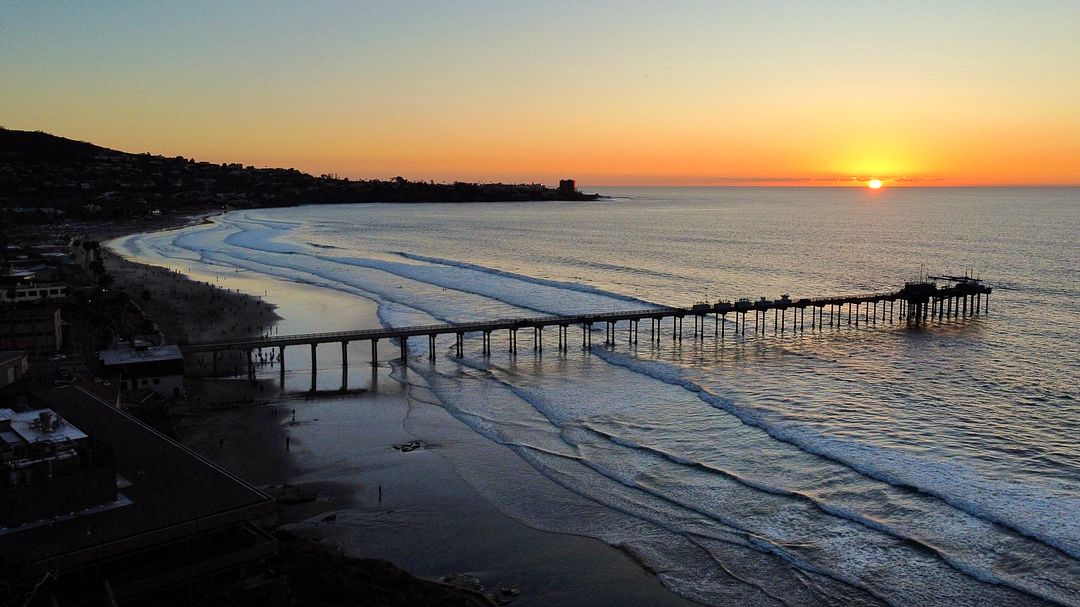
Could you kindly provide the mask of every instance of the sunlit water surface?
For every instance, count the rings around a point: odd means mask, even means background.
[[[437,363],[428,364],[424,337],[411,342],[411,372],[419,373],[450,412],[485,438],[510,446],[521,459],[558,484],[606,508],[610,516],[576,517],[572,506],[523,498],[514,482],[477,481],[489,498],[512,515],[541,528],[593,535],[632,553],[677,593],[712,603],[961,605],[1080,604],[1080,381],[1080,191],[1073,189],[815,189],[605,188],[613,198],[595,203],[344,205],[233,212],[206,226],[123,239],[118,248],[155,263],[207,264],[324,286],[376,300],[385,326],[631,308],[790,293],[793,298],[892,290],[922,273],[977,273],[994,288],[987,316],[938,322],[917,330],[884,321],[822,330],[803,329],[774,336],[770,314],[766,336],[735,337],[729,317],[723,342],[710,318],[704,340],[693,339],[688,318],[684,338],[674,341],[669,323],[659,343],[650,343],[647,323],[636,345],[620,324],[616,346],[605,346],[599,326],[590,353],[581,351],[580,329],[571,329],[571,351],[558,353],[554,329],[547,332],[542,356],[533,354],[531,331],[520,332],[518,356],[508,355],[505,336],[495,335],[493,357],[480,357],[479,339],[469,340],[463,362],[451,358],[451,343],[439,342]],[[460,461],[479,480],[486,466]]]

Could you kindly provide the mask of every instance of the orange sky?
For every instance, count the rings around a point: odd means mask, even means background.
[[[170,6],[87,2],[64,8],[32,4],[0,6],[0,124],[11,128],[43,130],[120,149],[360,177],[545,182],[573,176],[582,184],[861,184],[873,176],[893,185],[1080,185],[1080,2],[1043,2],[1036,9],[1019,3],[915,2],[632,3],[598,1],[586,3],[337,4]]]

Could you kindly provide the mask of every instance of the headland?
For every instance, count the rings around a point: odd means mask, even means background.
[[[110,221],[212,212],[230,209],[277,207],[319,203],[326,204],[384,202],[457,202],[595,200],[600,195],[578,192],[572,180],[563,180],[558,188],[536,183],[520,184],[419,181],[403,178],[352,180],[328,174],[314,176],[292,168],[261,168],[235,163],[217,164],[188,158],[123,152],[39,132],[0,129],[0,208],[5,209],[10,224],[45,223],[65,220]]]

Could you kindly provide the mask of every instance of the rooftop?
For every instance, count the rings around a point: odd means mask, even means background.
[[[145,342],[136,341],[134,345],[129,344],[119,347],[99,352],[99,359],[107,366],[159,361],[183,360],[183,356],[179,347],[175,345],[150,345]]]
[[[40,409],[23,412],[15,412],[10,409],[0,409],[0,440],[10,445],[21,442],[28,444],[44,441],[58,442],[67,440],[76,441],[87,438],[87,435],[77,428],[59,417],[53,409]],[[40,423],[44,412],[54,423],[49,426],[44,426]],[[10,428],[6,428],[5,420],[10,423]]]
[[[121,491],[132,503],[123,508],[98,511],[11,533],[0,535],[0,554],[23,565],[61,569],[78,566],[121,551],[137,550],[185,536],[197,530],[210,529],[256,518],[273,512],[273,502],[269,497],[181,445],[150,428],[82,386],[72,385],[44,390],[33,395],[91,437],[113,450],[115,472],[128,482]]]
[[[27,355],[26,351],[17,350],[19,351],[0,351],[0,365],[3,365],[19,359]],[[0,412],[5,411],[4,409],[0,409]]]
[[[29,281],[32,280],[35,274],[35,270],[14,270],[2,275],[3,278],[14,280],[25,280]]]

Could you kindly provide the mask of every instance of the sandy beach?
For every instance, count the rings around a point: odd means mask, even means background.
[[[343,392],[339,347],[320,348],[316,394],[309,393],[311,374],[306,348],[287,349],[285,390],[278,385],[278,363],[260,364],[256,383],[240,377],[188,380],[189,404],[173,412],[181,441],[257,486],[295,484],[319,495],[313,502],[279,506],[279,523],[296,535],[340,548],[349,556],[389,560],[414,575],[433,580],[456,578],[458,584],[479,585],[491,598],[519,605],[562,605],[693,604],[666,590],[657,578],[622,551],[591,538],[540,531],[507,516],[465,480],[455,463],[490,467],[521,480],[525,500],[533,487],[550,499],[580,500],[521,461],[510,449],[490,442],[447,414],[418,378],[395,363],[372,368],[366,344],[351,344],[349,353],[348,390]],[[110,255],[110,270],[131,293],[145,289],[166,294],[148,301],[145,310],[170,338],[196,340],[275,331],[283,334],[378,326],[376,305],[368,300],[322,288],[193,266],[190,279],[169,269],[144,266]],[[380,343],[380,361],[395,359],[398,351],[395,343]]]

